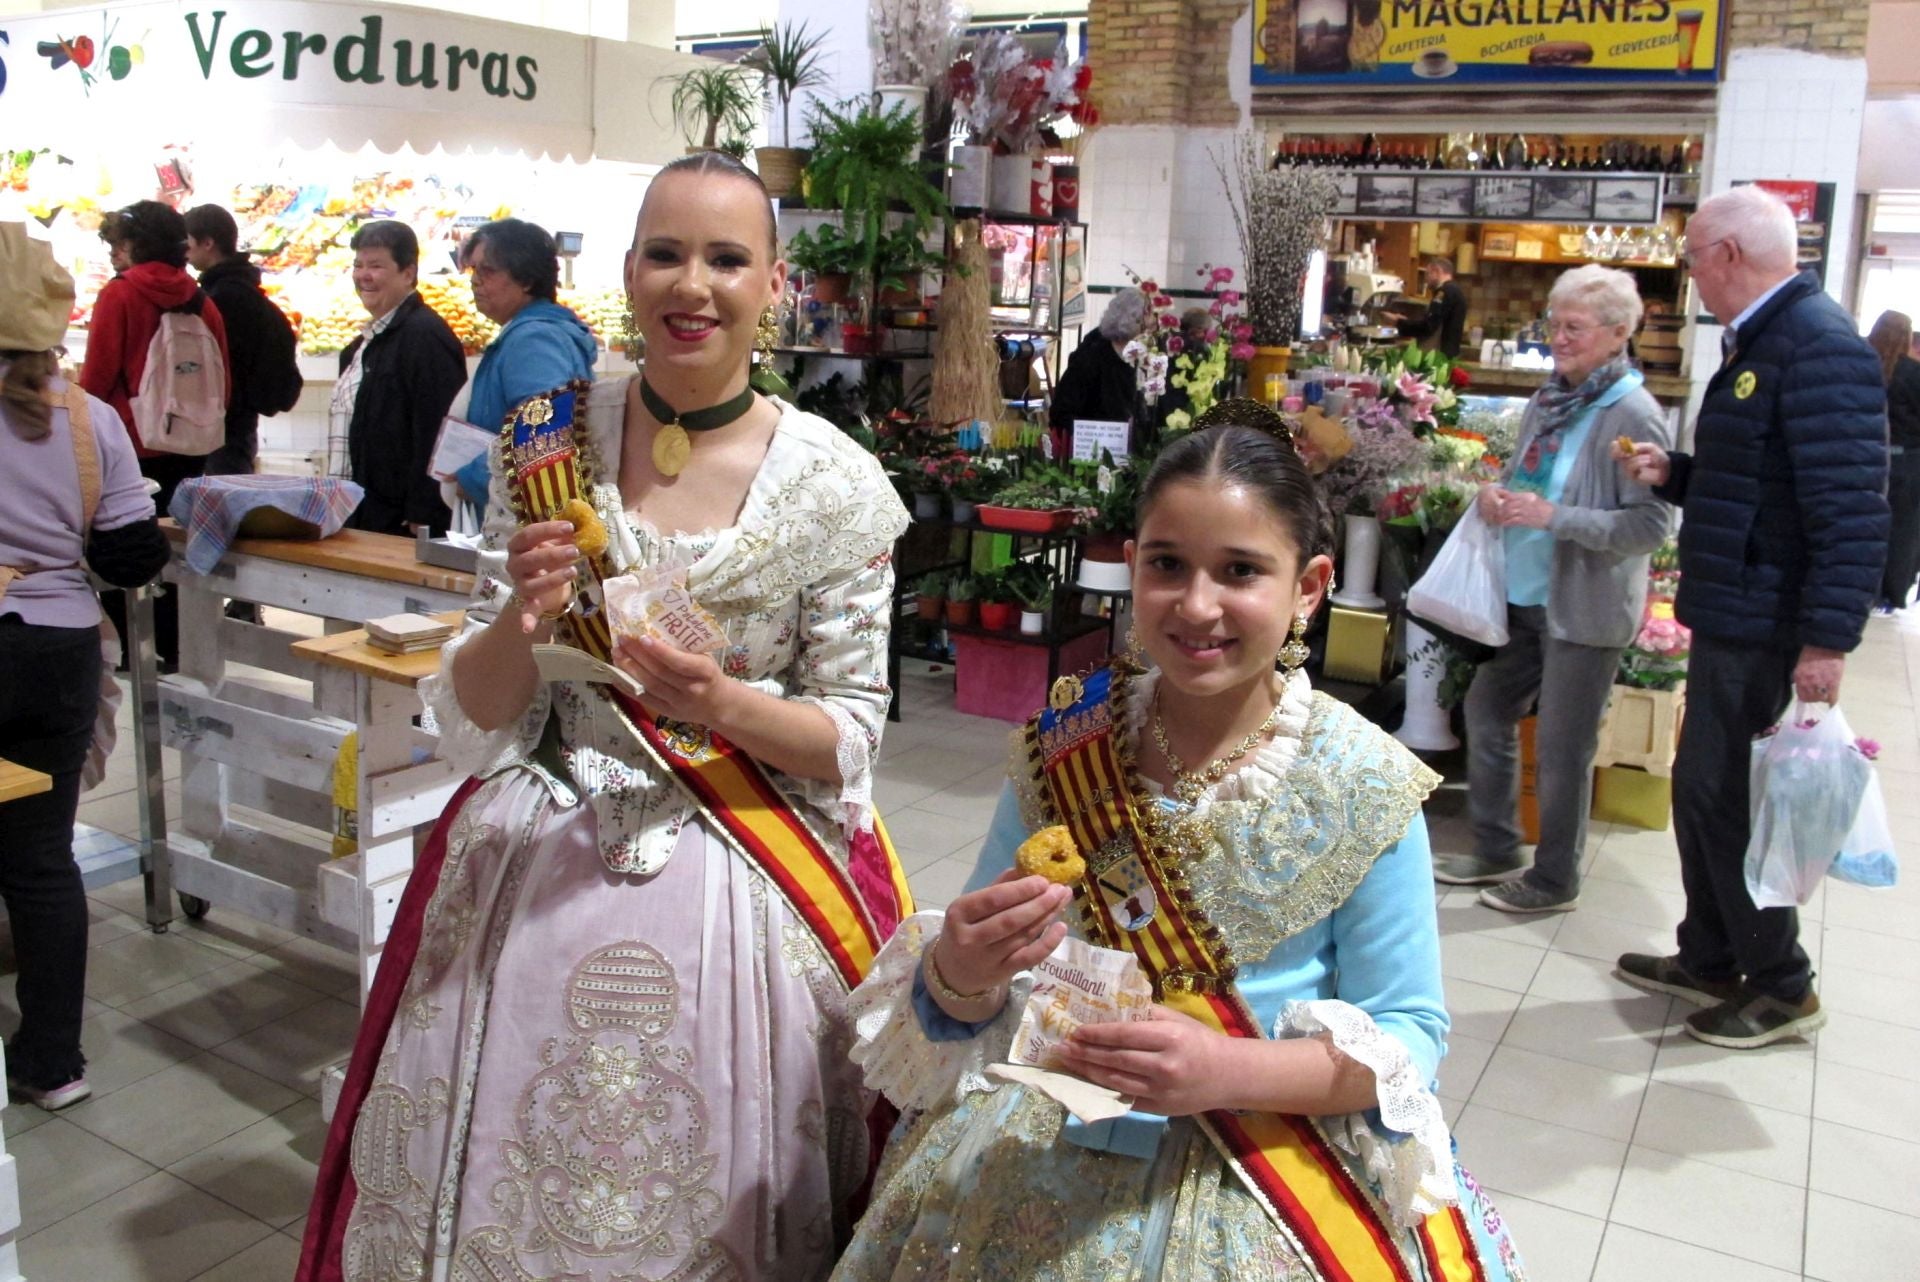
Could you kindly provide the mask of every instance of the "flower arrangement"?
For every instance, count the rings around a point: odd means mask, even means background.
[[[1302,282],[1312,253],[1325,239],[1328,218],[1337,197],[1338,183],[1329,169],[1300,167],[1268,169],[1262,144],[1250,132],[1241,136],[1232,167],[1217,151],[1212,156],[1231,209],[1247,274],[1245,292],[1251,343],[1261,346],[1289,346],[1300,329]]]
[[[951,60],[953,48],[967,19],[970,7],[955,0],[871,0],[869,7],[869,31],[875,84],[926,86],[936,95],[945,87],[941,71]]]
[[[1416,528],[1425,535],[1442,534],[1452,529],[1477,491],[1477,487],[1468,479],[1453,472],[1434,470],[1403,481],[1384,496],[1377,505],[1376,514],[1384,524],[1406,528]]]
[[[1479,435],[1486,443],[1486,454],[1502,467],[1510,460],[1516,447],[1524,411],[1518,407],[1495,410],[1488,408],[1471,408],[1464,406],[1458,425],[1463,429]],[[1483,400],[1477,403],[1483,406],[1489,403]]]
[[[1426,351],[1413,344],[1365,359],[1366,366],[1381,377],[1383,394],[1408,417],[1417,434],[1426,435],[1434,429],[1457,427],[1461,414],[1460,391],[1469,385],[1469,375],[1453,361],[1437,351]]]
[[[1669,690],[1677,688],[1685,680],[1691,637],[1690,630],[1671,615],[1670,606],[1666,611],[1656,612],[1657,602],[1650,601],[1648,613],[1633,643],[1622,654],[1616,680],[1620,684],[1640,689]]]
[[[1126,269],[1129,276],[1146,297],[1149,311],[1145,328],[1139,337],[1129,341],[1121,350],[1122,358],[1136,370],[1136,385],[1146,403],[1151,407],[1167,390],[1170,360],[1183,345],[1173,299],[1161,290],[1157,282],[1140,277],[1130,269]]]
[[[1351,444],[1348,453],[1317,476],[1318,486],[1333,516],[1362,515],[1371,512],[1377,499],[1389,488],[1389,481],[1415,465],[1423,447],[1421,441],[1387,402],[1376,400],[1347,418],[1345,424]]]
[[[1042,131],[1064,116],[1080,109],[1083,128],[1090,127],[1092,115],[1087,98],[1091,75],[1090,63],[1068,64],[1063,47],[1054,58],[1035,59],[1009,31],[993,31],[980,39],[969,56],[953,62],[945,82],[954,102],[956,118],[975,144],[991,146],[997,154],[1017,154],[1030,151],[1041,141]]]
[[[1080,523],[1089,534],[1130,535],[1134,532],[1142,468],[1129,459],[1123,459],[1116,463],[1104,450],[1099,465],[1080,464],[1083,471],[1090,467],[1092,471],[1091,502],[1083,511]]]
[[[1200,348],[1190,347],[1184,335],[1175,333],[1165,343],[1173,358],[1169,382],[1186,393],[1190,408],[1169,414],[1166,425],[1172,431],[1187,431],[1194,418],[1204,413],[1216,402],[1219,385],[1227,379],[1232,367],[1229,362],[1245,362],[1253,357],[1252,327],[1240,311],[1245,297],[1231,286],[1235,275],[1232,268],[1207,264],[1198,270],[1210,299],[1207,309],[1213,321]]]

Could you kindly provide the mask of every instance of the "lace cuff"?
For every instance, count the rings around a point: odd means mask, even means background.
[[[1372,1070],[1377,1080],[1377,1107],[1385,1133],[1362,1112],[1318,1118],[1334,1145],[1360,1159],[1398,1227],[1407,1229],[1441,1208],[1459,1204],[1450,1134],[1438,1098],[1429,1090],[1407,1048],[1358,1007],[1335,999],[1287,1003],[1277,1036],[1321,1036],[1342,1053]]]
[[[934,1042],[926,1036],[914,1007],[913,990],[923,951],[938,934],[945,915],[940,911],[922,911],[908,917],[882,949],[868,975],[848,998],[857,1037],[850,1056],[863,1072],[866,1084],[903,1109],[934,1110],[976,1092],[997,1090],[999,1084],[984,1076],[987,1065],[1005,1058],[1019,1010],[1023,1007],[1032,981],[1024,974],[1015,978],[1005,1008],[978,1036],[964,1040]]]
[[[840,823],[847,835],[872,829],[872,792],[875,745],[871,734],[858,718],[831,699],[800,696],[792,701],[819,707],[833,723],[837,736],[836,757],[841,783],[837,791],[819,781],[802,780],[808,800]]]
[[[481,730],[468,716],[456,696],[452,672],[456,655],[480,629],[474,627],[443,647],[439,672],[423,680],[419,693],[440,730],[437,755],[468,775],[484,775],[529,755],[539,742],[552,703],[549,686],[539,683],[526,712],[518,719],[491,731]]]

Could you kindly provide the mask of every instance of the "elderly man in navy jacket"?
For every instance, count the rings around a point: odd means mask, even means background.
[[[1750,739],[1781,718],[1791,693],[1808,702],[1836,702],[1847,656],[1858,644],[1876,596],[1889,531],[1885,394],[1874,352],[1812,273],[1796,273],[1796,230],[1786,206],[1761,188],[1742,187],[1704,201],[1688,225],[1684,260],[1707,310],[1727,322],[1723,363],[1707,386],[1690,455],[1640,443],[1624,461],[1628,473],[1683,510],[1677,616],[1693,630],[1685,724],[1673,772],[1674,817],[1687,902],[1675,957],[1623,954],[1615,974],[1639,989],[1675,995],[1706,1008],[1687,1017],[1687,1032],[1708,1044],[1745,1049],[1812,1032],[1825,1022],[1793,909],[1757,909],[1744,885],[1743,862],[1749,834]]]

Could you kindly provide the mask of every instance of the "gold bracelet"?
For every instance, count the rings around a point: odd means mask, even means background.
[[[936,936],[923,953],[923,974],[930,989],[937,998],[956,1004],[977,1004],[996,995],[1002,986],[994,983],[987,989],[975,994],[963,994],[954,989],[940,973],[934,957],[934,952],[940,937]]]

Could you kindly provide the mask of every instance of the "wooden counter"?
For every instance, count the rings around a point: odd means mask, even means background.
[[[51,791],[51,776],[7,760],[0,760],[0,804]]]
[[[396,655],[369,645],[365,628],[295,642],[290,648],[294,655],[388,683],[413,687],[439,669],[440,647],[408,654]],[[465,611],[455,610],[431,616],[453,626],[457,635],[465,620]]]
[[[229,548],[228,556],[245,555],[332,571],[409,586],[470,596],[474,580],[471,574],[417,561],[413,539],[348,529],[322,540],[237,538]],[[170,518],[161,518],[160,525],[174,543],[184,545],[187,532]]]
[[[1476,362],[1461,361],[1458,365],[1466,370],[1471,380],[1464,393],[1468,395],[1495,395],[1530,396],[1546,383],[1550,370],[1487,367]],[[1690,380],[1674,375],[1649,374],[1644,378],[1647,391],[1663,404],[1685,402],[1691,390]]]

